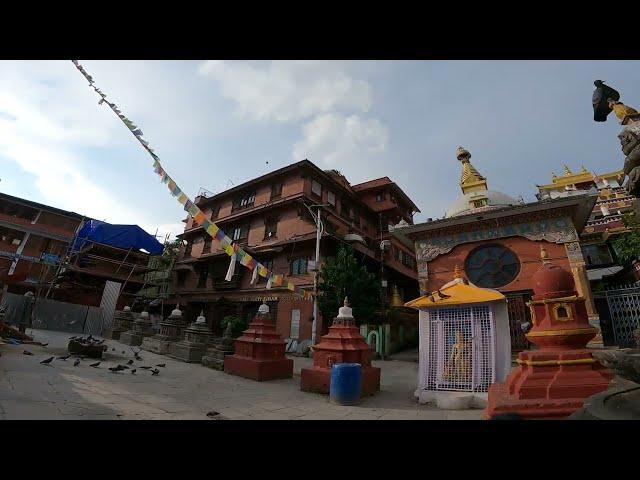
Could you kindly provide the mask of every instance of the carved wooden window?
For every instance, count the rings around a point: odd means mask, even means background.
[[[501,245],[495,245],[482,246],[472,251],[468,256],[466,262],[465,270],[470,281],[477,286],[487,288],[496,288],[504,286],[512,282],[517,276],[520,270],[520,263],[516,254],[509,249]]]

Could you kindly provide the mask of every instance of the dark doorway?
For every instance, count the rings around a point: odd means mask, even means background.
[[[531,344],[527,339],[521,325],[522,323],[531,322],[531,317],[529,307],[525,304],[531,300],[532,291],[525,291],[523,292],[515,292],[503,293],[507,298],[507,302],[509,319],[511,342],[511,348],[512,352],[519,352],[531,348]]]

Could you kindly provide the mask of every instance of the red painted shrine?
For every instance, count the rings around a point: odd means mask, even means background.
[[[362,367],[362,385],[361,396],[373,395],[380,390],[380,369],[371,366],[371,358],[374,350],[368,345],[356,326],[352,314],[352,310],[348,305],[346,297],[344,306],[339,309],[338,315],[334,320],[328,332],[313,349],[313,368],[301,369],[301,390],[320,393],[329,393],[331,370],[333,363],[359,363]]]
[[[285,352],[286,342],[279,336],[269,314],[269,308],[266,304],[262,304],[250,325],[235,342],[235,354],[224,358],[224,372],[259,381],[288,378],[293,378],[293,360],[285,358]]]
[[[582,407],[585,399],[606,389],[613,375],[610,371],[601,366],[586,347],[587,343],[596,336],[597,330],[589,325],[585,299],[577,294],[572,274],[549,261],[546,252],[543,248],[541,252],[543,264],[533,276],[534,295],[529,303],[533,326],[527,335],[528,340],[537,346],[538,350],[528,350],[520,353],[517,360],[518,365],[510,374],[505,383],[491,385],[488,394],[488,405],[485,413],[488,418],[497,413],[516,413],[526,418],[552,419],[566,417]]]

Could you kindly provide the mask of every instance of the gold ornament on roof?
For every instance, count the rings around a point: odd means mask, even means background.
[[[460,186],[464,194],[475,191],[483,190],[487,190],[486,180],[476,169],[470,162],[471,155],[469,151],[464,148],[459,146],[456,150],[456,157],[462,164],[462,172],[460,182]]]
[[[622,102],[610,100],[609,105],[612,109],[621,123],[622,123],[626,116],[635,114],[639,113],[634,108],[624,105]]]
[[[564,165],[564,169],[565,175],[570,176],[568,175],[573,175],[573,173],[565,163]]]

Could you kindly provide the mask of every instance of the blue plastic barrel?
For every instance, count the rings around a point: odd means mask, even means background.
[[[360,398],[362,383],[362,369],[360,364],[356,363],[337,363],[332,366],[330,386],[330,402],[342,405],[355,405],[359,402]]]

